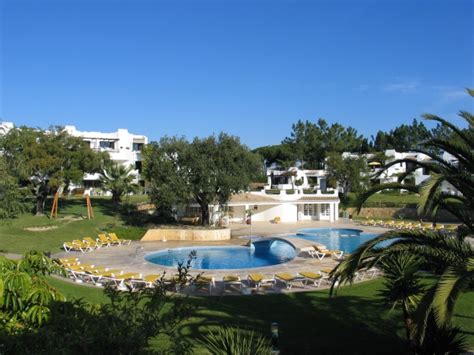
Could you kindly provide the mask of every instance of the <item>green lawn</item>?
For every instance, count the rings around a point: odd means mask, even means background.
[[[145,232],[144,228],[128,226],[125,225],[120,216],[112,212],[111,203],[110,198],[93,198],[92,203],[95,217],[89,221],[87,218],[87,212],[84,198],[68,198],[60,200],[58,219],[50,219],[49,215],[45,216],[36,216],[29,214],[25,214],[17,218],[6,224],[0,224],[0,251],[15,253],[23,253],[28,250],[34,249],[44,251],[59,252],[63,242],[75,239],[81,239],[86,236],[90,236],[95,237],[100,230],[106,228],[115,230],[122,237],[126,238],[139,239]],[[45,231],[29,231],[24,229],[32,227],[58,227]],[[140,196],[140,199],[136,198],[133,202],[139,201],[144,198]],[[51,201],[48,201],[47,210],[49,210]]]
[[[364,203],[364,207],[368,208],[379,207],[388,207],[401,208],[409,206],[416,206],[419,201],[419,196],[411,193],[399,194],[401,193],[379,193],[374,195],[373,195]],[[356,196],[354,193],[350,193],[346,203],[347,207],[356,207]]]
[[[183,325],[180,332],[198,346],[196,340],[213,327],[236,325],[255,328],[263,334],[269,335],[271,322],[278,322],[280,333],[280,349],[285,353],[311,354],[318,353],[348,353],[355,354],[406,353],[407,349],[404,340],[404,330],[400,313],[389,308],[383,304],[377,294],[381,287],[381,280],[375,280],[352,286],[341,288],[337,297],[329,299],[327,291],[257,296],[215,297],[194,297],[190,300],[197,303],[198,308],[194,316]],[[471,346],[474,347],[474,292],[469,292],[460,297],[455,313],[455,323],[462,328]],[[92,303],[106,302],[102,290],[68,283],[55,279],[51,283],[69,297],[78,297]],[[196,353],[200,352],[197,346]]]
[[[419,196],[412,194],[394,194],[380,193],[374,195],[370,197],[364,205],[366,207],[404,207],[407,205],[416,205],[419,201]]]

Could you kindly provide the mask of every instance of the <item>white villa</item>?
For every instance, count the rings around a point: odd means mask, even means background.
[[[384,171],[380,176],[371,178],[372,183],[388,183],[397,182],[400,175],[410,170],[413,166],[413,164],[409,162],[403,162],[392,166]],[[430,162],[431,158],[423,153],[413,152],[398,152],[392,149],[384,151],[384,154],[387,158],[387,162],[394,161],[400,159],[407,159],[415,161],[423,161]],[[413,171],[413,176],[415,180],[415,184],[418,185],[430,178],[430,173],[424,168],[419,168]],[[382,162],[373,161],[368,163],[370,168],[370,174],[373,176],[381,171]],[[453,186],[448,183],[444,182],[442,186],[442,191],[457,195],[458,191]],[[442,159],[450,162],[456,165],[457,161],[453,156],[445,152],[442,155]],[[360,156],[353,153],[346,152],[342,153],[342,158],[352,158]],[[364,157],[368,160],[373,159],[375,155],[373,154],[364,154]]]
[[[10,130],[14,128],[14,124],[11,122],[0,122],[0,136],[7,134]]]
[[[108,133],[98,132],[78,131],[75,126],[64,126],[65,129],[70,135],[81,138],[89,144],[92,150],[108,152],[112,161],[119,164],[134,168],[137,177],[136,182],[144,184],[143,180],[140,176],[142,169],[142,157],[141,152],[143,148],[148,142],[147,136],[133,134],[129,133],[127,129],[119,129],[115,132]],[[89,188],[96,185],[98,179],[100,174],[86,174],[84,177],[84,187]]]
[[[312,220],[323,220],[333,222],[337,221],[339,216],[339,198],[337,190],[326,190],[326,172],[322,170],[302,170],[295,168],[291,168],[285,171],[273,170],[267,170],[267,182],[260,191],[254,191],[233,195],[228,203],[228,210],[223,212],[231,222],[241,222],[246,220],[248,211],[251,211],[251,221],[271,221],[292,222]],[[218,212],[216,207],[213,212]]]
[[[147,136],[143,135],[130,134],[127,129],[119,129],[115,132],[108,133],[98,132],[78,131],[75,126],[67,125],[64,128],[70,135],[81,138],[88,143],[92,150],[108,152],[110,157],[113,162],[134,168],[137,178],[135,182],[144,185],[144,182],[140,175],[142,170],[142,157],[141,152],[143,148],[148,142]],[[86,194],[90,194],[93,187],[97,185],[97,181],[99,178],[99,174],[85,174],[83,184]],[[11,122],[0,122],[0,136],[8,133],[15,125]],[[71,188],[78,187],[71,185]]]

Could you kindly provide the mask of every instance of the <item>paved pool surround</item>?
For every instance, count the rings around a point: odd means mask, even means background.
[[[243,235],[257,235],[278,238],[284,239],[295,247],[297,256],[291,261],[281,264],[263,267],[247,269],[219,270],[201,270],[191,269],[190,275],[203,274],[207,276],[214,276],[218,284],[217,289],[211,294],[216,295],[239,295],[239,292],[223,292],[221,281],[224,275],[235,275],[240,276],[242,280],[246,280],[249,273],[257,272],[270,277],[277,273],[283,272],[296,273],[304,270],[315,271],[327,268],[333,268],[339,263],[331,258],[320,260],[311,257],[306,253],[302,253],[299,249],[316,244],[316,243],[299,238],[289,237],[284,235],[294,234],[297,230],[305,228],[322,228],[326,227],[341,228],[351,228],[362,229],[368,232],[382,232],[387,230],[382,228],[355,225],[353,222],[340,220],[339,223],[319,222],[314,222],[287,224],[273,224],[265,222],[255,223],[251,226],[240,224],[231,224],[232,238],[228,240],[208,241],[203,242],[195,241],[170,241],[133,242],[128,246],[117,246],[99,249],[85,253],[75,252],[67,253],[63,252],[55,254],[54,257],[77,257],[82,263],[86,263],[123,270],[125,272],[138,272],[144,275],[166,273],[171,275],[176,273],[176,268],[157,265],[144,260],[146,254],[156,251],[171,248],[202,246],[219,246],[226,245],[245,246],[249,240],[239,237]],[[289,291],[282,287],[267,290],[266,293],[279,293],[313,291],[314,287],[309,287],[304,288],[296,286]],[[323,283],[319,289],[329,287],[330,283]],[[198,292],[203,295],[209,295],[208,291]]]

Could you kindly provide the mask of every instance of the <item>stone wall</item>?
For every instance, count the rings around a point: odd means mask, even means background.
[[[354,216],[366,217],[370,218],[391,219],[412,219],[417,220],[421,218],[427,221],[431,219],[427,216],[420,216],[418,213],[416,208],[363,208],[358,216],[356,212],[356,208],[348,208],[347,211]],[[458,222],[451,214],[444,210],[440,210],[437,215],[437,221],[442,222]]]
[[[227,228],[223,229],[151,229],[146,232],[141,241],[160,241],[164,240],[175,241],[214,241],[227,240],[231,238],[231,234],[230,229]]]

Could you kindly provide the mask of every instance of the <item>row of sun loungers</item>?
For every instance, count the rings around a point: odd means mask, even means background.
[[[131,240],[125,239],[121,239],[114,233],[109,233],[105,234],[99,234],[95,241],[90,237],[85,237],[81,240],[77,239],[70,242],[64,242],[63,247],[66,252],[79,251],[83,253],[92,251],[99,248],[103,247],[107,247],[117,245],[129,245],[131,242]]]
[[[135,290],[153,287],[160,282],[174,287],[173,291],[180,291],[181,286],[178,281],[177,276],[162,274],[155,274],[143,275],[137,272],[124,272],[123,270],[82,263],[76,258],[58,259],[70,278],[77,282],[84,283],[89,283],[99,286],[103,286],[107,285],[115,287],[120,290]],[[280,285],[285,289],[290,290],[295,286],[299,286],[303,288],[310,286],[318,288],[324,281],[327,285],[332,282],[329,275],[332,269],[330,268],[323,269],[316,271],[304,270],[294,274],[286,272],[277,273],[270,277],[259,273],[254,273],[248,274],[246,280],[242,280],[240,276],[232,275],[227,275],[223,277],[221,283],[223,292],[229,289],[241,292],[245,289],[249,289],[253,288],[258,292],[269,287],[273,289]],[[195,292],[201,289],[207,289],[210,295],[217,287],[216,276],[199,275],[194,278],[189,278],[185,283],[184,287],[190,287],[191,291]],[[357,273],[356,280],[363,280],[367,278],[374,278],[378,273],[378,269],[374,268]]]
[[[382,227],[391,229],[406,230],[421,230],[444,231],[455,231],[458,227],[458,225],[450,225],[446,226],[442,224],[438,224],[435,226],[430,223],[423,223],[417,222],[401,221],[389,220],[385,221],[380,219],[378,220],[371,219],[361,222],[361,225],[370,226]]]

